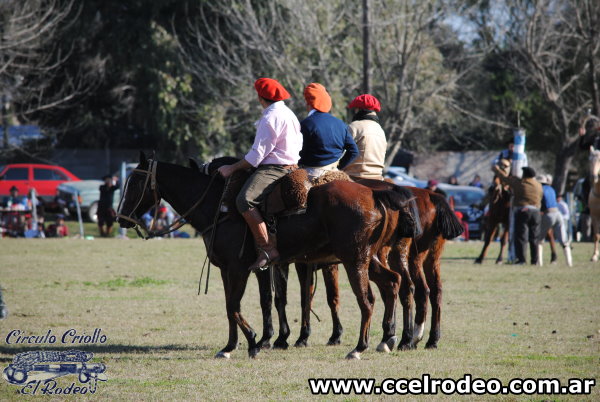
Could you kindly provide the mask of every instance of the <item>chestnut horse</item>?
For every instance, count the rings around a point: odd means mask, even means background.
[[[591,259],[592,263],[598,261],[600,254],[599,246],[600,242],[600,150],[596,150],[591,146],[589,159],[590,163],[590,172],[591,187],[588,200],[588,204],[592,221],[592,225],[594,246],[594,251]]]
[[[346,356],[351,359],[359,359],[362,352],[367,349],[370,323],[373,309],[374,297],[370,288],[368,268],[374,253],[383,247],[398,242],[398,238],[414,236],[416,228],[415,220],[408,209],[408,201],[401,192],[388,190],[376,191],[356,183],[340,181],[335,181],[311,189],[308,194],[306,213],[280,218],[277,224],[278,246],[282,262],[330,263],[342,261],[361,312],[361,327],[357,347]],[[248,267],[256,257],[252,242],[243,241],[246,225],[240,214],[231,214],[212,225],[215,215],[220,214],[220,203],[226,184],[216,171],[219,166],[232,163],[232,158],[218,158],[201,170],[149,160],[141,152],[139,165],[129,177],[119,206],[118,221],[122,228],[138,227],[140,216],[163,198],[198,231],[212,234],[204,237],[208,258],[220,269],[225,292],[227,314],[229,322],[229,339],[227,345],[215,356],[228,358],[238,344],[237,329],[238,325],[247,339],[249,357],[255,357],[261,348],[255,340],[255,332],[241,314],[241,302],[249,275]],[[401,279],[395,272],[387,271],[389,292],[396,293]],[[261,294],[267,294],[264,281],[259,278]],[[385,309],[393,316],[396,307],[392,304]],[[267,303],[260,301],[264,310]]]
[[[400,300],[403,307],[403,321],[404,327],[399,349],[414,349],[423,336],[424,323],[427,313],[427,297],[432,303],[432,315],[430,335],[426,348],[436,348],[440,335],[441,303],[442,294],[440,262],[445,241],[459,236],[464,229],[443,197],[428,190],[411,187],[403,187],[415,197],[417,213],[420,219],[420,233],[414,240],[405,238],[380,250],[377,254],[377,261],[389,267],[401,276]],[[306,346],[310,331],[310,310],[314,286],[312,273],[314,269],[322,269],[325,286],[333,323],[333,330],[327,344],[332,345],[339,344],[343,329],[338,315],[339,306],[338,271],[337,265],[331,265],[312,267],[300,264],[295,264],[301,285],[302,319],[300,338],[296,341],[295,346]],[[383,339],[376,350],[388,352],[395,344],[395,323],[391,324],[384,319],[383,326]],[[276,278],[276,283],[283,286],[277,290],[275,301],[278,312],[285,310],[285,300],[287,277],[287,268],[280,272],[283,277]],[[371,188],[379,190],[386,189],[390,190],[399,187],[387,182],[365,179],[358,182]],[[287,347],[286,339],[289,333],[281,333],[274,345],[278,347]],[[389,299],[389,293],[379,284],[383,281],[374,281],[378,286],[384,300]],[[280,328],[288,328],[285,313],[280,314]],[[414,296],[416,303],[416,314],[413,327],[412,305]],[[372,270],[377,264],[370,264],[369,275],[373,279]]]
[[[503,186],[498,177],[494,175],[494,183],[492,188],[488,189],[489,207],[485,222],[484,231],[484,244],[480,254],[474,262],[481,265],[487,253],[490,243],[500,231],[500,225],[502,225],[503,231],[500,240],[500,250],[495,264],[502,264],[504,249],[508,241],[511,193],[507,187]]]

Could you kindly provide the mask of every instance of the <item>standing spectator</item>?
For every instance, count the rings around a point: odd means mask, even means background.
[[[480,176],[476,174],[473,179],[469,184],[469,186],[478,187],[478,188],[482,188],[484,187],[482,181],[481,183],[481,178]]]
[[[331,99],[325,88],[317,83],[311,83],[305,88],[304,93],[308,115],[300,124],[301,132],[303,136],[303,145],[300,154],[299,164],[308,171],[309,177],[317,178],[327,171],[343,169],[358,156],[359,152],[356,144],[345,123],[328,113],[332,105]]]
[[[379,118],[376,113],[382,109],[379,100],[375,97],[369,94],[363,94],[356,97],[347,107],[353,112],[352,122],[348,126],[351,134],[358,148],[359,156],[343,169],[348,175],[355,179],[374,179],[383,180],[383,169],[385,165],[385,156],[387,145],[385,134],[379,122]]]
[[[427,185],[425,188],[436,193],[441,195],[447,198],[447,193],[438,187],[439,182],[438,181],[434,179],[430,179],[429,181],[428,179]]]
[[[535,178],[535,171],[529,167],[522,167],[523,174],[521,178],[510,176],[497,165],[494,165],[493,170],[498,176],[502,182],[510,186],[514,194],[513,203],[515,210],[515,249],[516,259],[515,264],[521,265],[526,263],[525,254],[526,244],[529,240],[531,259],[531,264],[536,266],[539,262],[538,255],[538,240],[540,237],[541,216],[540,211],[543,194],[542,185]]]
[[[459,185],[457,177],[455,175],[451,175],[448,180],[448,184],[453,185]]]
[[[549,175],[541,175],[536,179],[542,184],[543,194],[541,208],[542,216],[540,238],[540,252],[544,240],[550,229],[554,230],[557,239],[563,248],[567,264],[570,268],[572,265],[572,259],[570,245],[567,240],[566,227],[558,208],[558,204],[555,190],[551,187],[552,177]],[[554,252],[551,258],[551,262],[556,262],[556,256]]]
[[[104,184],[99,187],[100,193],[100,198],[98,202],[97,214],[98,220],[98,226],[101,237],[110,237],[112,234],[112,227],[115,220],[116,214],[113,208],[114,196],[114,192],[119,188],[116,184],[116,179],[108,175],[103,176]]]

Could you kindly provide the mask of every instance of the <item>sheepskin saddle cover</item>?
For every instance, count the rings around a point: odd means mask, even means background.
[[[345,173],[341,171],[330,171],[311,181],[308,176],[307,171],[303,169],[297,169],[276,181],[272,190],[266,197],[266,199],[260,207],[262,213],[267,216],[279,215],[299,210],[306,207],[307,198],[308,192],[311,187],[322,185],[335,180],[351,181],[350,177]],[[238,171],[232,175],[231,179],[224,198],[224,202],[229,211],[237,211],[235,200],[241,189],[251,174],[245,171]]]

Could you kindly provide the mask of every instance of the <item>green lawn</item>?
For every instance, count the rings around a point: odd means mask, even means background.
[[[108,382],[99,382],[95,398],[110,400],[248,400],[253,399],[286,400],[313,399],[308,387],[308,378],[320,377],[391,378],[414,378],[429,373],[432,377],[461,379],[467,372],[475,377],[507,380],[518,377],[570,379],[576,377],[600,379],[600,265],[588,262],[592,252],[592,244],[574,244],[574,268],[560,264],[541,267],[493,265],[498,246],[494,244],[484,265],[474,265],[481,243],[456,243],[447,245],[442,266],[444,292],[441,337],[438,350],[423,350],[424,341],[417,350],[381,355],[374,350],[381,335],[382,302],[378,297],[371,333],[371,346],[360,361],[344,361],[344,356],[356,345],[360,314],[344,272],[341,276],[342,307],[341,316],[345,331],[341,346],[325,347],[332,327],[320,274],[314,309],[323,321],[319,323],[312,317],[312,332],[309,348],[261,352],[256,360],[247,358],[245,339],[240,332],[240,346],[229,361],[212,358],[227,342],[227,325],[221,281],[216,268],[212,270],[208,295],[197,295],[198,279],[205,252],[201,240],[123,240],[98,238],[92,241],[72,239],[0,240],[0,279],[10,316],[0,322],[0,362],[3,370],[17,353],[30,350],[80,349],[95,352],[93,362],[105,363]],[[252,277],[242,304],[245,317],[259,334],[262,330],[256,281]],[[49,330],[59,338],[55,345],[6,345],[6,337],[11,330],[22,330],[28,335],[43,335]],[[99,327],[108,340],[94,345],[62,345],[59,337],[70,328],[91,335]],[[299,289],[295,273],[291,272],[288,312],[294,343],[299,331]],[[508,400],[600,400],[598,386],[586,397],[548,396],[498,396],[489,398]],[[15,393],[22,388],[0,380],[0,400],[19,400],[25,396]],[[56,380],[65,386],[78,379],[73,375]],[[364,398],[356,396],[338,397],[345,400]],[[480,400],[482,396],[472,396],[465,399]]]

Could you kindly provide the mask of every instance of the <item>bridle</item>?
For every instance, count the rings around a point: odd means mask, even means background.
[[[149,158],[149,168],[146,170],[137,168],[133,169],[124,186],[124,192],[119,203],[117,217],[130,222],[134,224],[134,229],[139,236],[145,240],[155,237],[160,237],[170,233],[180,228],[187,223],[185,219],[189,216],[189,214],[203,202],[207,195],[217,174],[213,174],[205,190],[198,200],[182,215],[165,229],[158,231],[153,230],[158,214],[161,197],[158,190],[156,180],[156,173],[158,161]],[[142,192],[135,206],[128,215],[121,214],[121,210],[123,201],[127,192],[129,182],[134,173],[144,174],[145,178]],[[154,215],[151,226],[148,230],[145,223],[140,220],[133,217],[133,215],[141,203],[148,187],[148,183],[150,183],[150,190],[153,194],[154,204]],[[204,168],[204,173],[208,174],[208,164]],[[140,231],[145,231],[145,235]]]

